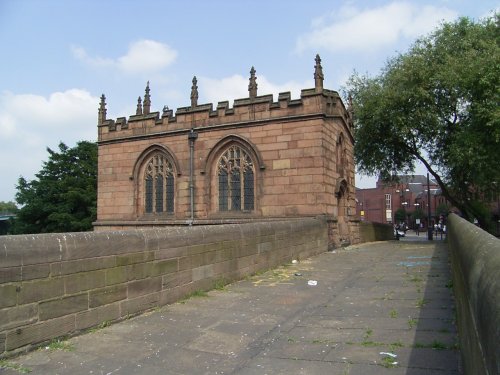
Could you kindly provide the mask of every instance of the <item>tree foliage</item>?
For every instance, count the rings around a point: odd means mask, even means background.
[[[422,219],[426,217],[426,215],[422,209],[421,208],[417,208],[412,212],[411,216],[414,221],[417,219]]]
[[[97,147],[96,143],[81,141],[73,149],[60,142],[58,152],[47,148],[49,155],[48,161],[43,163],[43,167],[34,180],[28,181],[21,176],[18,181],[16,200],[22,206],[18,212],[14,229],[15,233],[37,233],[83,231],[90,230],[96,218],[97,186]]]
[[[0,201],[0,213],[3,214],[15,214],[18,210],[18,208],[14,202],[10,201],[8,202]]]
[[[15,203],[10,201],[8,202],[0,201],[0,216],[3,216],[2,220],[0,220],[0,235],[10,234],[10,229],[12,225],[13,217],[12,215],[14,215],[17,213],[18,209]]]
[[[468,202],[476,201],[495,188],[500,181],[500,169],[497,164],[500,159],[500,48],[499,15],[476,23],[464,17],[453,23],[446,23],[433,33],[415,42],[408,52],[397,56],[388,61],[381,74],[373,78],[353,73],[346,89],[352,97],[355,117],[356,135],[355,155],[359,172],[388,179],[399,173],[413,173],[416,161],[423,163],[439,185],[446,198],[466,215],[478,217],[481,213]]]
[[[405,209],[403,208],[398,208],[395,213],[395,221],[398,222],[405,222],[407,217],[407,214]]]

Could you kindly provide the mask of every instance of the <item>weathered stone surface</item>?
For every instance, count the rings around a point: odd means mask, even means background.
[[[135,314],[139,312],[148,310],[154,307],[159,306],[160,294],[158,291],[157,293],[153,293],[135,298],[126,300],[120,303],[121,316],[125,317],[130,314]]]
[[[0,284],[6,283],[10,282],[21,281],[22,277],[22,267],[18,266],[20,267],[16,267],[0,268]]]
[[[162,230],[151,230],[148,235],[152,242],[148,245],[143,241],[143,246],[151,246],[151,251],[135,247],[138,242],[131,241],[129,249],[123,248],[117,249],[114,244],[93,259],[81,249],[88,249],[90,245],[103,246],[105,237],[111,243],[117,239],[124,247],[129,231],[116,232],[95,236],[91,233],[79,234],[64,234],[54,237],[61,259],[45,264],[14,267],[2,274],[18,281],[0,285],[0,313],[0,334],[10,335],[13,328],[39,327],[18,339],[10,338],[9,350],[13,350],[16,342],[25,345],[26,337],[46,337],[47,332],[62,332],[55,326],[46,330],[41,325],[68,316],[77,320],[64,326],[72,329],[63,334],[71,334],[74,329],[82,329],[97,325],[103,320],[112,320],[142,311],[163,303],[172,302],[193,291],[210,289],[218,282],[238,279],[279,262],[291,260],[294,252],[315,253],[326,250],[326,234],[324,222],[307,218],[313,225],[298,226],[281,222],[240,224],[231,224],[228,228],[211,226]],[[169,233],[174,233],[178,239],[173,252],[168,253]],[[21,267],[26,267],[28,276],[42,278],[25,281]],[[130,231],[133,239],[143,238],[139,231]],[[295,239],[301,245],[288,249]],[[302,236],[310,238],[309,244],[302,240]],[[69,259],[79,253],[82,259]],[[83,240],[80,248],[74,241]],[[183,254],[187,256],[170,258],[170,256]],[[189,236],[182,240],[179,236]]]
[[[16,285],[0,285],[0,308],[2,308],[16,305],[17,301],[17,298]]]
[[[140,263],[134,264],[127,266],[127,280],[129,281],[134,280],[138,280],[146,278],[151,276],[153,271],[153,267],[154,267],[152,262],[148,262],[150,263]]]
[[[125,300],[127,295],[127,289],[126,285],[117,285],[95,290],[89,292],[89,307],[92,308],[111,303],[117,301]]]
[[[127,285],[127,298],[130,299],[143,295],[150,294],[154,292],[160,291],[162,287],[162,277],[154,277],[156,278],[151,278],[129,282]]]
[[[500,269],[500,241],[494,237],[456,215],[450,215],[448,239],[450,243],[453,275],[453,287],[457,305],[457,321],[460,337],[460,346],[462,350],[465,374],[490,374],[500,372],[500,286],[498,273]]]
[[[32,281],[30,282],[25,282],[20,285],[20,289],[18,299],[18,304],[24,304],[34,302],[38,302],[49,299],[59,297],[64,295],[64,282],[62,278],[48,278],[50,279]]]
[[[65,290],[66,294],[74,294],[78,292],[93,289],[99,288],[105,286],[105,270],[97,270],[99,271],[82,272],[71,275],[64,276],[64,280]]]
[[[36,264],[38,265],[34,265],[22,266],[22,281],[27,280],[40,279],[48,277],[50,273],[50,265],[48,264]]]
[[[125,267],[112,267],[114,268],[107,269],[105,272],[105,278],[106,286],[123,283],[127,281],[127,268]]]
[[[152,267],[151,276],[155,276],[164,275],[169,273],[176,272],[178,269],[178,260],[176,259],[168,259],[170,260],[157,261],[153,263]]]
[[[450,280],[446,246],[442,243],[411,242],[404,240],[349,247],[266,272],[216,291],[209,292],[207,297],[192,297],[186,300],[119,323],[88,335],[84,335],[68,340],[76,349],[71,352],[37,351],[15,359],[15,363],[31,367],[34,373],[57,373],[61,374],[88,373],[99,367],[105,374],[118,369],[127,373],[163,374],[167,371],[182,374],[206,373],[263,374],[283,374],[384,375],[388,374],[437,375],[459,375],[459,351],[455,349],[456,331],[451,329],[452,309],[426,308],[434,305],[434,299],[442,299],[443,293],[432,293],[436,288],[443,289],[435,279]],[[159,292],[159,303],[174,302],[193,291],[206,289],[210,280],[203,280]],[[156,307],[157,296],[152,295],[121,303],[123,314],[134,314],[140,306]],[[428,256],[433,260],[430,268],[400,266],[400,262],[416,257]],[[419,308],[409,303],[409,297],[415,302],[421,298],[430,301]],[[442,301],[451,307],[453,301],[448,297]],[[392,366],[389,355],[381,353],[397,355]],[[316,286],[308,286],[308,280],[317,280]],[[407,313],[413,314],[414,320],[409,324]]]
[[[77,313],[75,317],[76,323],[76,329],[79,330],[85,329],[96,326],[104,322],[110,322],[116,320],[120,318],[120,312],[119,303],[118,302],[102,306],[79,313]]]
[[[212,264],[207,265],[198,267],[192,269],[192,280],[194,281],[203,280],[201,279],[211,278],[214,274],[214,268]]]
[[[37,304],[29,304],[27,305],[23,305],[3,310],[0,310],[0,331],[6,330],[15,327],[26,325],[38,321],[38,308]]]
[[[154,253],[152,252],[141,252],[137,253],[132,253],[124,255],[117,256],[116,259],[116,265],[119,266],[124,266],[132,264],[145,262],[150,261],[154,259]]]
[[[75,317],[71,315],[69,316],[63,317],[50,320],[49,321],[13,330],[7,332],[6,341],[6,350],[12,350],[28,345],[36,344],[53,338],[62,336],[75,330]]]
[[[55,300],[39,303],[39,317],[41,321],[54,318],[59,317],[65,316],[73,313],[89,309],[89,297],[87,293],[78,295],[70,296]]]
[[[58,276],[90,271],[102,269],[110,268],[116,265],[116,258],[112,256],[110,257],[101,257],[86,259],[81,259],[69,261],[54,263],[50,265],[51,269],[51,276]]]

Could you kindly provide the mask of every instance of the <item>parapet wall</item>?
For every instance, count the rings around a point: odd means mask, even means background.
[[[361,221],[359,224],[359,234],[361,243],[367,242],[380,241],[390,240],[394,239],[393,227],[389,224],[380,223],[372,222],[365,222]]]
[[[487,375],[500,374],[500,240],[454,214],[448,218],[449,229],[448,238],[452,264],[453,287],[456,300],[457,312],[457,320],[464,373],[466,375]]]
[[[340,118],[345,124],[349,124],[347,134],[352,135],[350,115],[337,92],[332,90],[322,89],[319,93],[314,89],[304,89],[301,93],[301,98],[292,100],[290,92],[280,93],[277,102],[273,102],[273,95],[264,95],[253,98],[235,99],[232,109],[227,101],[219,102],[214,110],[214,105],[210,103],[198,105],[191,107],[182,107],[177,109],[174,117],[174,111],[170,109],[159,112],[154,112],[126,117],[120,117],[115,120],[105,118],[98,125],[98,139],[100,143],[114,140],[133,139],[154,135],[183,133],[188,132],[191,128],[236,127],[258,125],[264,122],[275,121],[296,121],[312,116],[325,115]]]
[[[307,219],[210,226],[174,227],[140,230],[10,236],[0,237],[0,357],[30,349],[57,337],[71,335],[104,322],[118,321],[152,308],[174,302],[194,291],[212,289],[214,285],[240,279],[257,271],[271,268],[295,259],[303,259],[328,250],[328,234],[326,220]]]

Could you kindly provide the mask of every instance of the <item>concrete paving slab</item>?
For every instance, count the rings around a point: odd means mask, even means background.
[[[410,241],[407,237],[404,241],[379,242],[354,246],[328,253],[255,276],[209,293],[207,297],[192,298],[87,334],[68,339],[65,343],[72,351],[38,350],[3,362],[0,375],[19,374],[12,367],[31,370],[31,374],[123,374],[298,374],[367,375],[390,374],[421,375],[460,375],[459,353],[455,346],[457,339],[451,290],[447,287],[450,277],[446,245],[441,242]],[[380,352],[394,353],[397,357],[391,360]],[[314,286],[308,284],[309,279],[317,282]]]

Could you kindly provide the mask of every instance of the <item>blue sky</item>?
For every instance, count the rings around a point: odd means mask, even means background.
[[[340,91],[352,71],[377,75],[387,59],[399,52],[404,52],[417,38],[430,32],[444,20],[453,20],[460,16],[467,16],[476,20],[499,8],[500,1],[482,0],[386,1],[382,0],[248,1],[211,0],[154,1],[104,0],[0,0],[0,201],[14,200],[19,175],[31,180],[47,158],[46,147],[56,149],[60,140],[72,147],[78,140],[96,140],[99,96],[103,93],[107,96],[108,119],[134,114],[138,96],[143,96],[146,82],[150,81],[153,111],[160,111],[165,104],[172,109],[190,105],[190,91],[192,76],[197,75],[201,104],[239,98],[248,96],[247,87],[250,67],[255,66],[260,95],[291,91],[293,97],[299,97],[300,89],[313,86],[314,57],[318,52],[322,59],[326,88]],[[373,187],[375,179],[357,176],[357,187]]]

